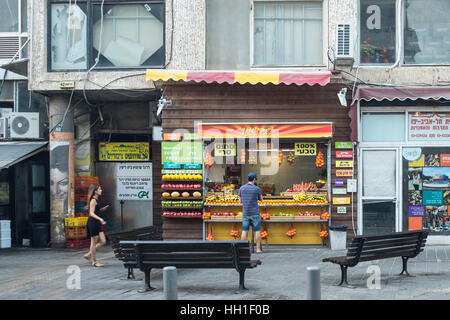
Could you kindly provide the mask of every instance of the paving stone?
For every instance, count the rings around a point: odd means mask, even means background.
[[[193,300],[295,300],[306,299],[306,267],[314,265],[320,267],[321,279],[321,294],[323,300],[386,300],[395,299],[410,300],[433,299],[447,299],[450,294],[450,248],[443,246],[427,246],[421,254],[408,262],[408,270],[414,277],[399,276],[402,266],[401,258],[395,258],[369,262],[363,262],[348,270],[349,281],[353,288],[337,287],[340,280],[340,269],[338,265],[321,262],[326,257],[346,255],[346,250],[333,251],[322,247],[269,246],[259,258],[263,265],[246,271],[246,286],[249,290],[239,294],[235,294],[238,284],[238,272],[230,269],[177,269],[178,289],[178,298]],[[143,286],[143,273],[138,270],[133,271],[139,281],[119,280],[127,276],[127,271],[121,262],[115,259],[110,246],[105,246],[98,251],[97,259],[106,266],[102,268],[93,268],[82,256],[87,250],[38,249],[20,248],[0,251],[0,299],[5,300],[15,299],[32,300],[157,300],[164,299],[162,270],[152,270],[151,283],[155,290],[145,293],[137,293]],[[81,290],[69,290],[66,285],[69,275],[65,272],[71,264],[81,268]],[[371,274],[367,272],[369,267],[378,266],[381,272],[381,289],[368,289],[367,282]]]

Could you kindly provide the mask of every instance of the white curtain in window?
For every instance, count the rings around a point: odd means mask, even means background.
[[[254,65],[268,66],[269,65],[307,65],[322,64],[322,3],[314,2],[255,2],[254,25]]]
[[[87,53],[86,49],[87,33],[87,15],[82,11],[78,5],[60,4],[54,4],[51,8],[51,61],[53,70],[76,69],[85,69],[87,66]]]
[[[363,197],[396,197],[396,150],[363,150]]]

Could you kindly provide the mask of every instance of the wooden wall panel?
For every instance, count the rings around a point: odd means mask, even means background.
[[[350,141],[351,131],[350,125],[349,108],[340,105],[337,93],[346,84],[330,84],[323,87],[319,86],[271,85],[240,85],[193,83],[172,83],[164,86],[164,98],[172,100],[172,105],[165,107],[162,113],[162,124],[164,132],[168,133],[178,129],[184,129],[190,132],[195,132],[195,122],[201,121],[206,122],[327,122],[333,122],[333,130],[331,162],[332,187],[335,181],[336,175],[334,141]],[[352,213],[352,205],[353,209],[354,226],[357,227],[357,195],[353,194],[353,204],[347,206],[347,213],[338,215],[335,206],[332,207],[331,217],[333,225],[346,225],[348,230],[348,237],[353,236]],[[354,155],[354,176],[357,177],[356,149]],[[173,234],[169,226],[164,226],[166,235]],[[352,177],[341,177],[345,180]]]
[[[152,150],[153,181],[153,225],[158,227],[158,230],[162,230],[162,215],[161,198],[162,194],[161,190],[162,176],[161,171],[162,167],[161,160],[161,143],[159,142],[153,141],[151,146]]]

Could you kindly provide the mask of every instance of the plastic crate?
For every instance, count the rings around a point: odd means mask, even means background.
[[[76,240],[86,239],[87,237],[87,231],[86,227],[65,227],[66,237],[66,239],[78,239]]]
[[[89,217],[89,213],[87,212],[76,212],[75,215],[77,217],[85,217],[85,218]]]
[[[76,201],[75,204],[75,213],[80,212],[85,212],[87,211],[85,207],[87,206],[87,202]]]
[[[75,193],[75,201],[78,202],[86,202],[87,204],[87,194],[83,192],[84,193]]]
[[[95,176],[85,176],[87,177],[81,176],[75,176],[75,187],[76,193],[85,193],[91,184],[99,184],[99,178]],[[77,190],[79,191],[81,192],[77,192]]]
[[[67,240],[66,241],[66,247],[71,249],[88,248],[90,247],[91,240],[89,239],[73,240],[69,239]]]

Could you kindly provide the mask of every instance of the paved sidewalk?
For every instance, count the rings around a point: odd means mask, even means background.
[[[413,277],[399,276],[402,266],[401,258],[388,259],[371,262],[364,262],[348,270],[349,282],[355,288],[339,287],[340,269],[338,265],[320,262],[326,257],[344,255],[346,251],[333,251],[328,248],[292,246],[270,246],[260,255],[251,256],[262,261],[262,265],[246,271],[246,286],[248,290],[243,293],[235,294],[238,284],[238,272],[230,269],[177,269],[178,287],[178,299],[184,300],[306,300],[306,267],[315,265],[320,267],[322,300],[448,300],[450,296],[450,246],[427,246],[421,254],[408,262],[408,270]],[[152,270],[151,285],[157,289],[147,293],[137,293],[143,286],[143,273],[135,269],[135,274],[138,280],[121,280],[127,273],[121,262],[114,258],[111,246],[104,246],[98,253],[98,260],[105,264],[105,268],[94,268],[81,256],[88,250],[12,248],[0,250],[0,300],[18,299],[23,300],[75,300],[155,300],[164,299],[163,288],[162,270]],[[68,290],[66,283],[71,274],[66,273],[68,267],[73,265],[79,266],[81,270],[81,290]],[[366,284],[371,274],[365,272],[373,265],[379,266],[381,273],[380,289],[369,289]]]

